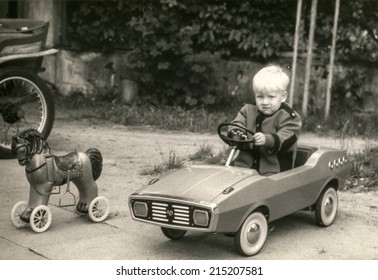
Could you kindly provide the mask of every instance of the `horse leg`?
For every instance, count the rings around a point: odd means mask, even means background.
[[[76,208],[78,212],[83,213],[88,213],[88,209],[90,204],[92,200],[98,196],[98,188],[96,183],[92,178],[89,179],[84,181],[85,180],[75,180],[73,181],[77,187],[79,191],[80,197],[80,199],[77,204]]]
[[[35,208],[40,205],[47,205],[49,200],[50,195],[53,185],[50,183],[46,183],[46,184],[34,186],[30,184],[29,200],[28,204],[25,210],[21,213],[20,218],[23,222],[29,223],[31,214],[34,209]]]
[[[78,189],[80,195],[80,199],[76,207],[77,211],[81,213],[88,213],[88,209],[90,204],[92,200],[98,196],[98,188],[96,183],[93,178],[92,169],[92,164],[88,155],[82,153],[78,153],[82,163],[82,175],[80,178],[76,178],[72,180]]]

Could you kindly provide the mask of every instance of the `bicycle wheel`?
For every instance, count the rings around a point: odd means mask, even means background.
[[[0,158],[14,158],[11,148],[12,136],[25,129],[32,128],[37,129],[46,140],[49,135],[54,124],[55,110],[54,101],[46,82],[39,77],[36,73],[26,70],[11,68],[0,69]]]

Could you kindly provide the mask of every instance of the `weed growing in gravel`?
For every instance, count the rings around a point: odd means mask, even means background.
[[[213,148],[213,147],[209,145],[204,144],[199,147],[199,148],[194,154],[189,157],[189,160],[198,162],[202,162],[208,164],[224,164],[230,152],[230,148],[228,147],[225,148],[217,153],[214,153]]]
[[[140,175],[146,176],[155,175],[161,174],[164,170],[164,166],[161,164],[157,165],[152,166],[154,167],[147,167],[140,172]]]
[[[352,167],[350,173],[346,182],[345,189],[350,189],[353,191],[363,191],[378,190],[378,147],[372,148],[367,148],[363,151],[358,153],[349,155],[349,162],[351,162]]]
[[[168,157],[165,157],[163,152],[161,151],[160,150],[160,154],[162,158],[162,162],[159,164],[152,167],[147,167],[140,172],[140,174],[144,176],[147,175],[157,175],[163,173],[164,171],[180,169],[184,166],[185,160],[180,157],[177,156],[175,151],[171,148],[168,153]]]
[[[378,148],[374,146],[371,139],[365,140],[365,147],[361,149],[356,149],[357,144],[354,139],[347,135],[347,131],[350,124],[348,119],[344,124],[339,136],[338,137],[340,144],[340,148],[347,152],[348,159],[351,164],[351,169],[344,186],[342,189],[347,190],[351,190],[355,192],[363,191],[367,191],[377,189],[378,185]]]
[[[166,170],[170,170],[179,169],[184,166],[184,160],[176,155],[175,150],[174,152],[171,148],[169,151],[168,159],[167,157],[163,163],[163,166],[164,164]]]
[[[213,146],[205,144],[202,144],[199,148],[193,155],[189,156],[189,159],[192,161],[203,161],[209,158],[214,157],[213,150]]]

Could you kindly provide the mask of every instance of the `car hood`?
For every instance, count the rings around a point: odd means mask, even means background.
[[[258,175],[257,171],[250,169],[246,169],[234,167],[199,165],[197,165],[178,170],[172,173],[152,184],[146,186],[139,190],[135,195],[142,195],[162,197],[167,197],[179,199],[190,200],[194,202],[211,202],[216,197],[228,188],[252,176]]]

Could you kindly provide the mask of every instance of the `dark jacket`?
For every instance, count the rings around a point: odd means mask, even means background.
[[[234,161],[234,165],[248,167],[258,170],[260,174],[264,175],[273,174],[293,168],[296,154],[297,140],[301,131],[302,121],[300,116],[286,103],[282,103],[280,108],[273,115],[264,115],[258,111],[256,105],[251,104],[247,104],[243,106],[236,117],[232,122],[244,126],[254,132],[263,132],[266,136],[266,142],[265,146],[254,146],[252,151],[240,151]]]

